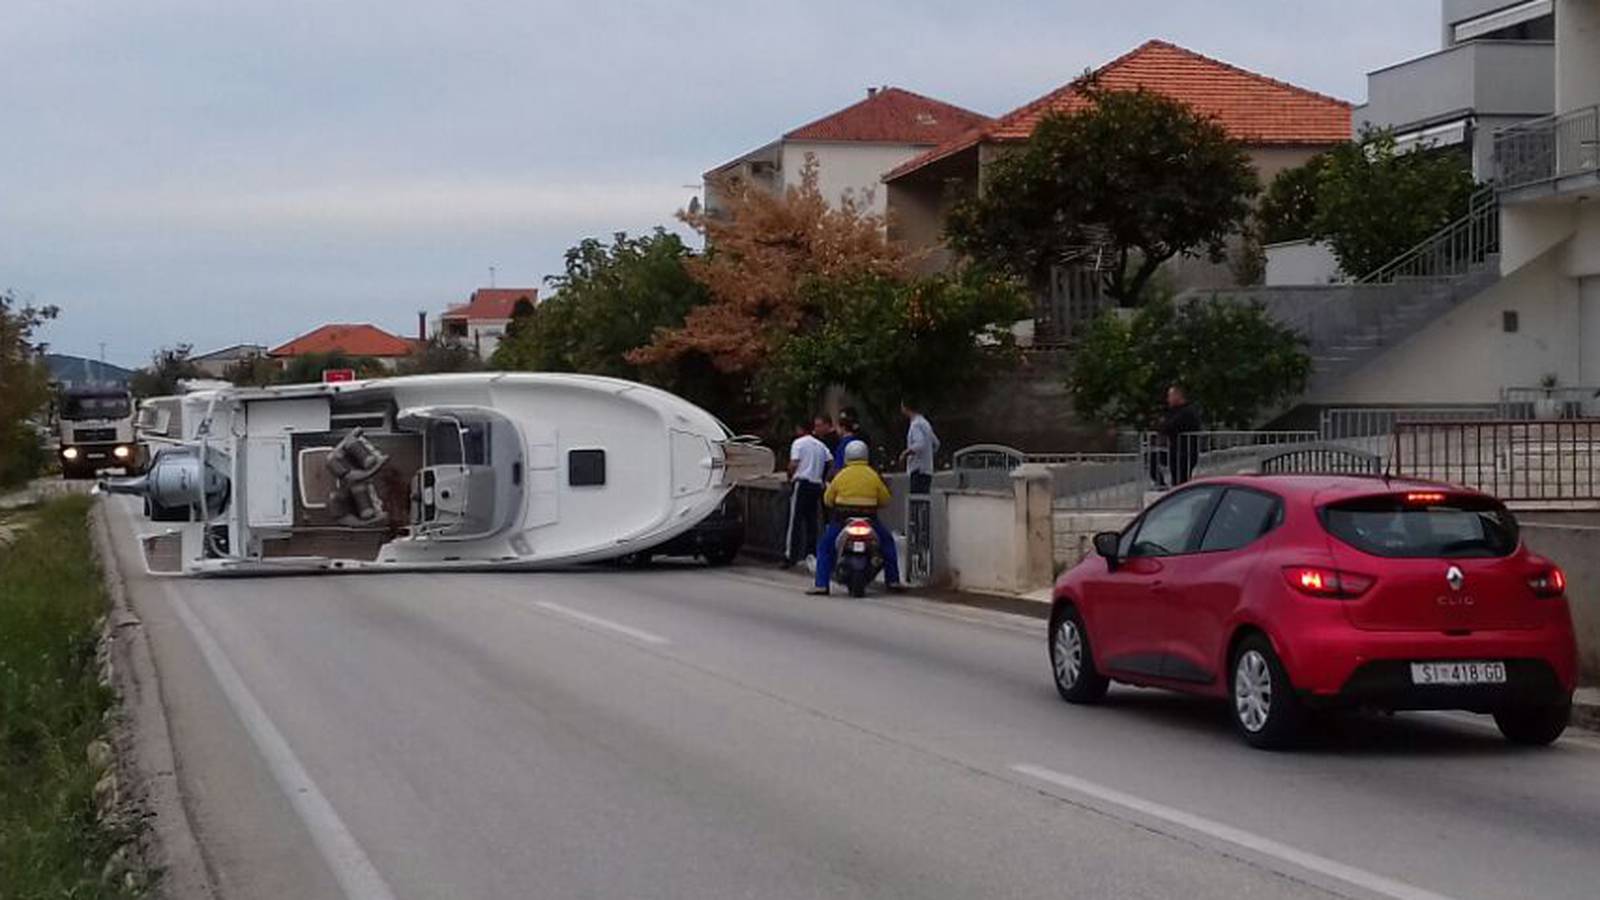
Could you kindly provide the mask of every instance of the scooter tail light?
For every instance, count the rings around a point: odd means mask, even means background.
[[[845,530],[848,535],[854,538],[866,537],[872,534],[873,530],[870,524],[858,521],[848,523]]]
[[[1529,577],[1528,582],[1530,588],[1536,596],[1543,598],[1553,598],[1562,596],[1565,592],[1566,582],[1564,572],[1558,567],[1552,566]]]
[[[1376,579],[1368,575],[1318,566],[1290,566],[1283,569],[1285,579],[1291,587],[1310,596],[1337,599],[1352,599],[1360,596],[1372,587]]]

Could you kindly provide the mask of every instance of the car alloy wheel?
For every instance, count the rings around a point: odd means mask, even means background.
[[[1056,689],[1065,701],[1077,704],[1096,703],[1105,696],[1110,681],[1095,668],[1090,637],[1081,617],[1073,606],[1063,603],[1058,605],[1052,615],[1047,640]]]
[[[1083,642],[1076,623],[1073,619],[1063,617],[1058,624],[1054,637],[1054,651],[1052,660],[1058,684],[1066,690],[1071,690],[1077,683],[1082,672],[1083,654]]]
[[[1236,714],[1240,723],[1248,733],[1259,733],[1267,724],[1272,713],[1273,690],[1271,669],[1266,659],[1257,650],[1251,649],[1241,654],[1235,667],[1234,688],[1234,701]]]

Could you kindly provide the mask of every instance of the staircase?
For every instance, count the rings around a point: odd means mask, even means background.
[[[1499,211],[1494,188],[1488,185],[1471,195],[1468,213],[1359,281],[1342,284],[1261,288],[1237,296],[1262,302],[1274,318],[1306,336],[1314,366],[1307,390],[1309,396],[1331,386],[1422,329],[1460,303],[1499,280]]]

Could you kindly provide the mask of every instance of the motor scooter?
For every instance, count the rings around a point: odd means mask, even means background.
[[[864,516],[851,516],[845,520],[845,524],[840,533],[833,579],[847,588],[851,597],[860,598],[865,596],[867,586],[874,580],[882,569],[884,562],[872,519]]]

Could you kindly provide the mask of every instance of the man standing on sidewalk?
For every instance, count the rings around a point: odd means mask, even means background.
[[[785,544],[785,557],[780,567],[788,569],[804,559],[816,548],[819,535],[819,516],[824,480],[832,457],[827,446],[813,434],[814,425],[802,424],[796,428],[796,435],[791,445],[788,469],[791,486],[790,506]]]
[[[901,411],[909,420],[906,449],[901,456],[909,476],[909,493],[914,494],[925,494],[930,493],[934,469],[934,456],[941,445],[930,423],[911,400],[901,400]]]

